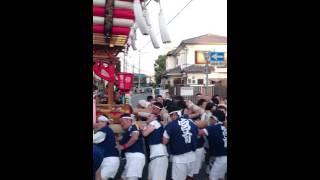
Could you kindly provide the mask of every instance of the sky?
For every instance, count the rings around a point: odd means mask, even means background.
[[[227,36],[227,0],[194,0],[167,26],[172,42],[169,44],[162,44],[161,37],[159,31],[159,23],[158,16],[160,8],[158,3],[152,0],[147,7],[149,13],[152,26],[156,34],[158,34],[157,39],[160,46],[160,49],[155,49],[150,41],[150,36],[143,36],[138,28],[136,44],[138,50],[134,51],[130,47],[128,53],[125,58],[128,63],[127,72],[133,73],[132,66],[133,64],[135,66],[134,73],[138,73],[139,61],[139,54],[138,52],[141,48],[140,63],[140,72],[151,76],[154,75],[154,63],[159,55],[164,55],[169,51],[177,47],[183,40],[207,34],[212,34],[224,36]],[[160,0],[166,21],[168,22],[191,0]],[[123,66],[123,60],[124,54],[120,53],[118,56],[120,57],[122,68]]]

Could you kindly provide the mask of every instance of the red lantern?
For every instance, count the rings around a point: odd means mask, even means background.
[[[108,81],[112,83],[113,83],[115,79],[114,75],[115,73],[115,69],[114,65],[110,65],[107,67],[106,68],[103,64],[103,62],[96,62],[93,67],[93,71],[96,72],[94,73],[103,79]]]
[[[132,73],[128,73],[122,72],[124,73],[118,73],[117,76],[117,86],[120,91],[126,92],[131,90],[133,82],[134,76]]]

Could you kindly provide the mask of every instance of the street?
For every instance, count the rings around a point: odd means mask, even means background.
[[[151,96],[153,94],[151,93],[143,93],[137,94],[133,93],[131,99],[132,106],[135,111],[136,108],[139,100],[146,100],[147,98],[147,96]]]

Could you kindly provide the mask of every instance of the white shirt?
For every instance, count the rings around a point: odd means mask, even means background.
[[[93,143],[97,144],[103,142],[105,140],[106,134],[103,132],[100,131],[96,133],[93,133]]]

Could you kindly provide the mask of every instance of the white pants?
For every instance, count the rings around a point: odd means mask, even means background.
[[[227,156],[218,156],[220,157],[216,157],[214,163],[210,172],[210,180],[217,180],[221,178],[224,178],[225,176],[225,174],[227,170]]]
[[[173,162],[172,165],[172,179],[175,180],[184,180],[188,177],[187,176],[193,177],[194,161],[193,162],[187,163],[177,163]]]
[[[202,164],[204,161],[205,155],[205,151],[203,147],[202,148],[198,148],[195,152],[196,156],[196,160],[194,162],[194,169],[193,174],[199,174],[199,172],[202,166]]]
[[[125,178],[125,180],[138,180],[140,178],[136,177],[127,177],[129,178]]]
[[[148,174],[148,179],[153,180],[166,180],[167,171],[168,167],[168,158],[167,156],[163,156],[154,159],[150,161],[149,165]]]
[[[141,178],[142,176],[143,170],[145,163],[145,158],[143,155],[143,158],[139,157],[126,157],[126,164],[124,170],[122,174],[122,178],[126,179],[131,178]]]
[[[104,158],[102,163],[101,166],[101,174],[102,180],[107,180],[109,178],[114,178],[118,170],[120,163],[119,157],[108,157]]]

